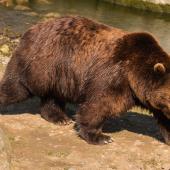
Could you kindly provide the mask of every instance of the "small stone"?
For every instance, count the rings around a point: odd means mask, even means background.
[[[38,13],[30,11],[30,12],[25,13],[29,16],[38,16]]]
[[[0,48],[0,51],[4,54],[9,54],[10,52],[9,46],[7,44],[3,44]]]
[[[3,65],[7,65],[10,59],[11,58],[3,57],[2,59],[1,54],[0,56],[2,60],[3,61],[1,61]]]
[[[18,38],[11,41],[13,43],[19,43],[20,39]]]
[[[29,2],[28,0],[15,0],[16,2],[16,4],[26,6],[30,3]]]
[[[37,3],[42,4],[49,4],[52,3],[48,0],[36,0]]]
[[[31,10],[28,6],[20,5],[16,5],[14,9],[17,10],[24,11]]]
[[[60,17],[60,14],[58,13],[54,13],[50,12],[52,13],[48,13],[44,16],[47,18],[49,18]]]

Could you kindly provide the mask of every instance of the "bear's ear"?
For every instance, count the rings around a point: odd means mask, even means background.
[[[160,63],[156,63],[154,66],[154,71],[158,73],[164,74],[166,72],[166,68],[165,68],[164,64]]]

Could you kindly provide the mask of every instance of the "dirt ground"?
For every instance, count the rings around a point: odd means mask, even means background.
[[[39,114],[37,114],[39,109],[39,103],[37,99],[34,99],[21,104],[12,105],[1,111],[0,120],[0,126],[5,132],[9,139],[12,148],[11,155],[11,164],[12,170],[170,170],[170,147],[163,143],[163,142],[156,125],[152,117],[144,114],[140,114],[133,112],[128,112],[124,117],[114,120],[110,120],[105,126],[104,131],[114,139],[113,143],[106,145],[99,146],[95,145],[90,145],[76,135],[76,131],[74,129],[74,124],[63,126],[50,123],[41,118]]]

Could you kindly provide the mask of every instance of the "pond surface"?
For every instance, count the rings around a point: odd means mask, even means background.
[[[166,15],[137,10],[132,9],[118,6],[105,2],[98,0],[58,0],[54,3],[44,4],[30,4],[31,10],[29,11],[18,11],[10,9],[5,8],[0,6],[0,32],[5,28],[11,29],[13,31],[18,33],[22,33],[29,27],[33,24],[44,18],[47,18],[51,16],[76,15],[80,15],[88,17],[104,23],[112,26],[120,28],[127,31],[146,31],[152,33],[160,42],[163,48],[170,53],[170,16]]]

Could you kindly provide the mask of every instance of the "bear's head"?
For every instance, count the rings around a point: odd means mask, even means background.
[[[154,113],[155,117],[158,121],[159,126],[160,125],[162,133],[166,142],[166,143],[170,144],[170,57],[160,46],[157,42],[154,37],[147,33],[133,33],[125,36],[123,41],[124,51],[124,58],[127,64],[126,68],[127,68],[126,72],[128,79],[129,84],[132,91],[135,97],[139,100],[141,104],[150,109]]]

